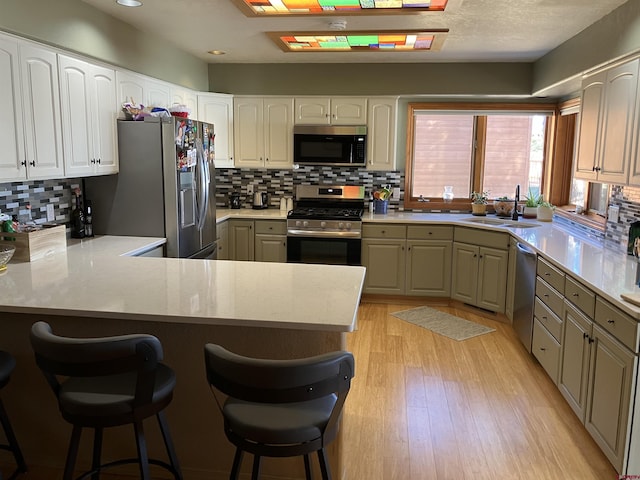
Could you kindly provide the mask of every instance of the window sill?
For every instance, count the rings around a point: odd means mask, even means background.
[[[574,205],[568,205],[560,207],[556,207],[556,214],[566,219],[602,233],[605,233],[606,223],[606,219],[599,215],[593,213],[577,214]]]

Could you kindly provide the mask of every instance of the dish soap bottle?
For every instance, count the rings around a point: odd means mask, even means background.
[[[76,198],[76,204],[75,208],[72,212],[71,217],[71,238],[85,238],[85,222],[84,215],[81,203],[81,195],[79,189],[76,189],[74,193]]]
[[[85,237],[93,237],[94,235],[93,231],[92,218],[92,206],[91,201],[87,199],[85,202],[85,216],[84,221]]]

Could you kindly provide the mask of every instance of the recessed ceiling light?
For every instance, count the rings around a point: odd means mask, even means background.
[[[116,0],[116,3],[122,6],[131,7],[137,7],[142,6],[142,2],[138,0]]]
[[[212,55],[222,55],[226,54],[226,52],[219,50],[211,50],[206,53],[208,53]]]

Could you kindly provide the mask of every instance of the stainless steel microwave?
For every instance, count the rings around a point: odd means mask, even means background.
[[[367,126],[340,126],[318,125],[299,125],[294,127],[294,164],[303,165],[359,166],[366,166],[366,158]]]

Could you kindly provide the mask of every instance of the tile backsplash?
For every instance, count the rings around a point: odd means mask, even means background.
[[[0,183],[0,212],[17,216],[27,211],[26,206],[30,203],[33,220],[37,223],[46,223],[46,204],[53,204],[55,223],[69,223],[73,203],[72,195],[73,189],[81,187],[81,179],[61,179],[59,180],[49,180],[7,183]]]
[[[627,251],[629,228],[631,223],[640,220],[640,188],[628,187],[613,185],[611,188],[611,196],[609,200],[609,205],[616,205],[620,207],[618,223],[607,220],[605,232],[605,239],[606,245],[610,248],[621,251]]]

